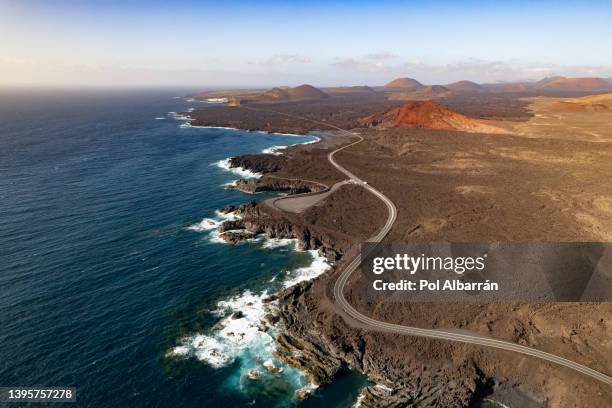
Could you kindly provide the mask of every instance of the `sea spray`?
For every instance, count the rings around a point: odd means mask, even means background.
[[[172,112],[168,112],[168,115],[172,118],[178,121],[190,121],[191,119],[189,116],[183,115],[176,112],[170,111]]]
[[[290,146],[285,145],[283,146],[274,146],[264,149],[263,149],[261,153],[266,154],[276,155],[280,155],[284,154],[280,151],[285,149]]]
[[[312,263],[308,266],[295,269],[297,270],[287,272],[287,277],[283,283],[284,287],[288,288],[302,282],[314,279],[324,273],[330,266],[326,258],[320,255],[317,250],[308,250],[313,259]]]
[[[242,177],[247,179],[252,178],[258,178],[262,176],[262,174],[245,169],[241,167],[231,167],[231,159],[227,158],[214,163],[214,164],[220,168],[231,172]]]
[[[218,229],[223,221],[234,221],[240,219],[240,216],[234,212],[229,212],[225,213],[218,210],[215,213],[216,218],[205,218],[198,222],[188,226],[186,229],[197,232],[210,231],[208,230]]]
[[[281,155],[285,152],[282,151],[290,147],[294,146],[303,145],[313,144],[318,142],[322,139],[316,136],[311,136],[315,139],[301,143],[287,145],[283,145],[273,146],[262,150],[263,155],[264,154]],[[277,133],[278,135],[291,136],[298,136],[300,135],[283,134]]]
[[[244,384],[250,384],[254,381],[259,381],[261,387],[265,387],[266,380],[282,381],[291,389],[302,394],[311,392],[317,387],[309,381],[305,373],[278,360],[275,356],[277,349],[275,339],[281,329],[265,317],[275,315],[279,304],[269,299],[271,293],[307,280],[313,279],[326,271],[330,266],[326,259],[315,250],[305,251],[312,260],[308,265],[284,271],[268,282],[268,288],[258,293],[246,290],[240,294],[218,302],[213,314],[220,319],[209,332],[190,335],[180,340],[178,344],[167,353],[168,357],[179,358],[194,357],[215,369],[237,363],[239,368],[233,381],[238,384],[242,384],[238,389],[245,390]],[[273,250],[288,248],[298,251],[298,241],[294,239],[264,239],[260,245],[260,249]],[[204,223],[203,231],[212,230],[212,220],[220,224],[221,220],[205,219],[187,228],[196,231],[196,226]],[[220,215],[227,218],[236,217],[233,213]]]
[[[209,242],[214,243],[219,243],[228,244],[221,236],[219,228],[224,221],[234,221],[240,219],[240,216],[234,212],[229,212],[225,213],[218,210],[215,213],[215,218],[204,218],[200,221],[190,225],[185,228],[187,230],[197,232],[204,232],[209,231]],[[259,240],[259,236],[245,241],[249,242],[254,242]]]
[[[284,363],[275,357],[277,349],[276,339],[280,329],[269,316],[273,316],[278,306],[277,302],[269,299],[271,293],[317,277],[326,271],[330,266],[327,259],[314,250],[306,251],[311,260],[308,265],[289,269],[278,273],[267,282],[267,288],[256,292],[245,290],[240,294],[218,302],[216,308],[212,313],[218,318],[218,322],[208,331],[203,333],[196,333],[181,339],[175,347],[168,351],[167,356],[171,358],[185,358],[194,357],[215,369],[235,364],[240,368],[228,381],[238,389],[248,394],[248,390],[254,383],[263,388],[268,380],[277,387],[280,380],[287,388],[300,395],[306,395],[316,389],[316,385],[311,383],[305,373]],[[226,243],[220,236],[219,228],[224,220],[235,220],[240,218],[236,213],[222,213],[217,211],[215,218],[206,218],[185,228],[197,233],[208,232],[210,236],[210,241],[216,243]],[[259,244],[261,249],[276,251],[288,248],[298,251],[298,240],[265,238]],[[224,159],[213,164],[224,170],[229,171],[243,178],[261,178],[261,174],[239,167],[231,167],[231,159]],[[273,154],[282,154],[278,151],[294,145],[270,147],[267,151]],[[191,127],[188,117],[180,115],[172,115],[176,120],[186,120],[182,127]],[[319,142],[320,138],[316,137],[302,144],[309,144]],[[252,243],[257,240],[247,240]]]

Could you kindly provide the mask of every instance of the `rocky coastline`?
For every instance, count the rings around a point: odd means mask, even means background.
[[[533,407],[556,406],[575,406],[580,394],[604,401],[607,397],[604,389],[579,375],[515,354],[474,346],[364,330],[344,316],[334,303],[332,294],[335,274],[356,251],[359,243],[366,240],[386,220],[386,209],[377,199],[356,186],[345,185],[318,204],[299,214],[282,212],[262,201],[223,208],[222,212],[236,214],[236,219],[220,226],[229,243],[264,235],[271,238],[297,239],[300,248],[320,250],[333,265],[332,269],[315,279],[295,285],[276,294],[274,319],[278,320],[277,357],[307,373],[314,384],[329,384],[349,369],[365,374],[372,383],[363,389],[359,399],[359,406],[454,407],[470,406],[484,399],[493,399],[509,406]],[[604,337],[605,322],[598,318],[611,308],[605,305],[513,305],[479,305],[419,304],[388,307],[363,303],[358,293],[359,283],[348,283],[346,298],[360,310],[379,319],[419,327],[457,328],[567,355],[574,360],[595,366],[605,358],[605,346],[597,343],[588,351],[581,345]],[[300,175],[331,185],[341,178],[326,166],[326,156],[333,141],[324,139],[328,150],[317,145],[290,148],[281,155],[250,155],[233,158],[234,165],[263,174],[260,178],[243,184],[252,190],[260,183],[269,183],[266,188],[289,192],[285,183]],[[576,314],[594,316],[587,322],[581,317],[583,329],[579,330],[572,326]],[[572,381],[577,392],[569,394],[563,384]],[[568,335],[550,330],[562,326]],[[594,355],[598,360],[587,360]]]
[[[219,213],[226,214],[232,213],[237,219],[224,221],[219,228],[220,237],[229,243],[233,244],[262,235],[271,239],[297,239],[299,250],[318,250],[332,265],[340,259],[350,245],[349,241],[325,232],[320,229],[311,226],[299,224],[276,214],[261,203],[255,201],[238,206],[227,206],[219,209]]]
[[[473,367],[461,367],[457,370],[445,367],[424,368],[415,357],[411,370],[396,368],[368,345],[361,330],[347,326],[342,319],[332,311],[317,311],[325,316],[312,316],[312,312],[317,310],[321,278],[297,284],[278,293],[272,299],[278,301],[278,306],[271,318],[281,329],[277,339],[277,358],[305,372],[313,384],[326,386],[348,370],[355,370],[366,375],[373,384],[362,389],[359,402],[361,407],[400,406],[467,406],[477,392],[488,380]],[[229,205],[218,210],[222,213],[235,215],[236,219],[224,221],[219,227],[220,237],[233,244],[261,235],[275,239],[296,239],[300,250],[316,250],[328,259],[333,269],[325,275],[331,275],[341,265],[346,256],[359,242],[355,239],[347,239],[331,231],[309,225],[280,213],[260,202],[253,202],[237,206]],[[271,179],[268,174],[281,168],[279,157],[266,155],[247,155],[230,159],[230,165],[265,174],[258,179],[240,180],[235,184],[250,193],[264,186],[269,191],[280,191],[292,193],[306,192],[296,186],[304,182],[282,179]]]
[[[299,180],[264,176],[256,179],[239,179],[233,184],[226,186],[231,189],[235,189],[246,193],[253,194],[264,192],[277,192],[289,194],[291,195],[318,192],[322,191],[326,189],[325,185]]]
[[[245,155],[233,157],[229,159],[229,164],[231,168],[242,168],[260,174],[272,173],[278,171],[286,160],[283,156],[269,155],[263,155],[260,154],[256,155]]]

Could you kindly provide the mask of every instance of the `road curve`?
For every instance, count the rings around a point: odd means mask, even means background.
[[[293,194],[282,197],[276,197],[264,201],[265,204],[269,205],[278,210],[288,212],[299,213],[319,202],[341,187],[347,184],[352,184],[351,180],[344,180],[334,184],[330,187],[327,186],[321,183],[316,183],[324,187],[322,190],[297,194]]]
[[[333,291],[335,300],[348,315],[368,328],[374,330],[464,343],[485,346],[515,352],[545,360],[574,370],[602,382],[608,386],[612,386],[612,378],[596,370],[556,355],[533,348],[506,341],[475,335],[455,333],[437,329],[426,329],[389,323],[373,319],[355,309],[346,299],[344,295],[344,288],[351,275],[361,265],[361,257],[359,253],[347,266],[335,282]],[[282,115],[307,120],[327,126],[349,135],[358,137],[358,140],[337,149],[328,154],[329,162],[356,184],[359,184],[384,202],[388,209],[389,215],[385,224],[375,236],[371,237],[368,241],[378,243],[389,233],[397,217],[397,210],[393,202],[382,193],[359,178],[351,172],[336,162],[334,154],[363,141],[363,137],[356,133],[325,123],[276,111],[271,111]],[[247,109],[258,110],[254,108]]]

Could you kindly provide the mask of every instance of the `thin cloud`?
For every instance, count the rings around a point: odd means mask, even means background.
[[[272,66],[276,66],[288,64],[306,64],[311,62],[310,58],[301,57],[296,55],[284,54],[279,54],[271,57],[262,63],[262,65]]]
[[[368,59],[377,60],[385,60],[396,59],[400,56],[396,54],[388,51],[383,51],[381,52],[368,54],[367,57]]]
[[[393,67],[393,72],[401,76],[409,76],[423,79],[432,83],[443,83],[466,79],[482,83],[488,82],[531,81],[536,81],[548,76],[560,75],[573,77],[588,76],[599,76],[604,77],[608,76],[612,70],[611,66],[564,66],[552,64],[525,64],[515,61],[487,61],[470,60],[439,65],[416,62],[410,62],[397,65]]]
[[[381,62],[375,62],[369,61],[359,60],[352,58],[348,58],[344,59],[339,59],[331,65],[344,70],[365,73],[380,73],[391,72],[391,67],[388,66]]]

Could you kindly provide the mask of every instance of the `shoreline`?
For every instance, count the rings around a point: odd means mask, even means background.
[[[293,137],[314,137],[320,140],[317,136],[312,135],[308,133],[301,134],[295,133],[290,133],[279,131],[269,131],[258,129],[239,128],[227,126],[203,125],[193,125],[191,122],[198,120],[189,115],[191,113],[195,111],[195,108],[191,108],[183,112],[168,112],[169,116],[178,121],[184,121],[187,123],[183,123],[178,127],[187,128],[218,129],[230,130],[243,132],[256,133]],[[295,145],[302,144],[299,143]]]
[[[253,381],[278,378],[282,374],[284,380],[293,387],[295,392],[293,399],[298,400],[305,399],[320,386],[308,371],[282,358],[281,344],[277,342],[278,336],[287,336],[286,327],[281,323],[279,298],[283,292],[310,281],[329,271],[333,266],[318,249],[301,249],[299,238],[277,238],[259,234],[240,242],[258,245],[263,250],[274,250],[278,248],[287,248],[291,251],[309,254],[312,258],[308,264],[286,271],[278,271],[267,283],[267,287],[246,289],[228,298],[218,301],[211,314],[219,318],[216,324],[204,331],[190,334],[180,339],[165,355],[170,358],[187,358],[194,357],[215,369],[228,367],[238,361],[240,366],[239,373],[241,381]],[[186,227],[187,230],[209,233],[209,242],[219,244],[232,245],[219,237],[219,232],[225,223],[239,221],[242,217],[237,211],[229,212],[216,210],[216,219],[204,218],[199,222]],[[255,353],[255,360],[248,354]]]
[[[290,363],[278,354],[281,344],[277,342],[277,337],[285,334],[286,330],[280,322],[277,298],[283,291],[314,279],[330,270],[333,266],[323,252],[318,249],[306,249],[298,237],[276,237],[260,233],[239,240],[253,244],[260,242],[262,248],[270,249],[282,247],[292,247],[293,251],[310,253],[312,259],[307,265],[290,271],[282,280],[278,280],[282,270],[270,280],[267,289],[256,290],[248,289],[237,295],[225,300],[219,301],[213,314],[221,318],[209,333],[194,333],[183,338],[167,352],[168,357],[186,358],[192,356],[214,368],[227,366],[237,360],[244,360],[242,352],[263,342],[266,346],[260,351],[265,361],[262,367],[250,368],[246,373],[247,381],[254,381],[267,374],[275,375],[286,371],[290,377],[292,369],[299,373],[298,377],[307,379],[305,383],[302,379],[299,387],[295,387],[295,394],[293,398],[298,400],[307,398],[318,386],[308,371]],[[185,228],[195,232],[209,232],[211,243],[233,244],[220,236],[224,233],[238,233],[241,229],[225,229],[225,225],[239,223],[243,217],[236,211],[226,211],[218,209],[215,218],[206,218]],[[259,179],[264,175],[240,166],[231,166],[231,157],[210,164],[240,176],[241,178],[224,186],[235,185],[238,181],[246,179]],[[312,135],[312,140],[285,146],[275,146],[266,149],[285,149],[303,144],[311,144],[319,142],[322,138]],[[189,127],[210,128],[217,128],[244,132],[246,130],[224,127],[189,126]],[[309,136],[255,131],[261,133],[283,136],[307,137]],[[185,116],[174,115],[175,120],[189,120]],[[245,369],[240,368],[241,380],[245,374]],[[239,336],[246,341],[234,340],[234,336]],[[220,309],[227,309],[231,312],[224,312]],[[234,309],[228,305],[238,305]]]
[[[399,377],[384,364],[384,360],[376,357],[373,350],[362,349],[361,335],[335,320],[330,298],[325,296],[330,279],[323,277],[302,285],[295,286],[283,292],[279,301],[282,305],[281,318],[285,328],[279,335],[277,343],[284,352],[284,360],[290,365],[310,374],[317,384],[327,384],[336,380],[344,367],[348,367],[367,376],[378,386],[367,386],[360,392],[361,402],[385,401],[395,403],[409,400],[414,393],[420,393],[429,387],[443,385],[434,370],[424,371],[416,378],[407,373],[407,378],[415,380],[406,382],[406,377]],[[305,245],[330,245],[334,248],[352,248],[347,242],[340,243],[332,229],[323,233],[332,239],[328,241],[320,235],[313,237],[313,231],[320,233],[316,224],[299,216],[286,214],[275,219],[274,211],[254,204],[249,207],[249,217],[240,225],[232,225],[243,230],[256,230],[273,237],[301,237]],[[307,175],[316,180],[329,181],[334,175],[322,168],[312,169],[311,162],[324,159],[324,150],[311,151],[305,149],[293,151],[287,159],[280,160],[273,155],[245,155],[235,160],[245,169],[259,170],[263,169],[274,175],[282,174],[286,178]],[[468,368],[459,367],[450,375],[443,377],[443,381],[453,381],[458,378],[465,386],[456,388],[444,398],[467,402],[477,395],[485,383],[499,380],[496,376],[488,373],[475,371]],[[326,209],[325,213],[332,215],[351,211],[346,206],[351,200],[358,202],[355,190],[350,193],[340,189],[335,202],[343,202],[342,208]],[[466,351],[465,358],[474,361],[475,367],[489,362],[488,357],[473,356]],[[414,353],[406,352],[406,356],[418,366],[432,363],[423,363]],[[453,134],[447,136],[462,142],[467,136]],[[413,131],[414,137],[427,136],[426,132]],[[455,350],[453,345],[444,345],[445,349]],[[371,341],[365,344],[375,347],[376,343]],[[315,212],[316,217],[324,216],[322,212]],[[533,384],[533,382],[525,381],[520,384]]]

